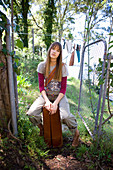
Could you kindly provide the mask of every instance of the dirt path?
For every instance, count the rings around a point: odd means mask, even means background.
[[[0,170],[21,170],[25,169],[30,170],[88,170],[89,168],[95,170],[93,169],[98,170],[100,169],[105,170],[113,170],[113,159],[112,157],[111,162],[98,162],[98,159],[96,158],[93,160],[87,156],[87,153],[82,156],[81,156],[77,154],[78,152],[79,147],[77,148],[73,148],[71,145],[72,141],[68,138],[67,137],[63,138],[63,146],[60,148],[48,148],[48,156],[44,158],[41,156],[37,155],[32,157],[28,152],[27,148],[24,144],[20,144],[16,141],[11,139],[12,138],[7,138],[2,146],[0,142]],[[84,145],[86,144],[82,144],[80,145]]]

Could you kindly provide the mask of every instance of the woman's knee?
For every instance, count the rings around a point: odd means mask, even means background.
[[[35,117],[29,116],[29,120],[32,121],[30,122],[34,124],[32,125],[36,125],[35,126],[41,123],[42,123],[42,121],[41,117],[37,117],[33,116]]]

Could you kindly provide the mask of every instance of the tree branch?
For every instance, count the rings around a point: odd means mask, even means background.
[[[42,27],[37,24],[36,20],[33,15],[30,9],[29,10],[30,12],[34,21],[38,28],[42,29],[44,31]]]
[[[112,115],[113,117],[113,112],[102,124],[102,125],[106,123],[110,118],[111,120]]]

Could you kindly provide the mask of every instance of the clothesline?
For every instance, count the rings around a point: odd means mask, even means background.
[[[51,34],[47,34],[41,33],[43,34],[37,34],[36,32],[36,35],[40,36],[44,35],[49,36],[54,36],[58,37],[58,36]],[[19,33],[15,32],[13,33],[22,34],[29,35],[30,33]],[[12,32],[11,33],[12,35]],[[31,33],[31,34],[32,34],[33,33]]]
[[[34,33],[39,36],[45,35],[48,36],[53,36],[58,38],[59,36],[51,34],[47,34],[41,33],[40,34]],[[27,35],[31,34],[33,33],[24,33],[20,32],[22,33],[13,32],[21,35],[21,34],[25,35],[23,34]],[[72,42],[73,41],[77,41],[78,40],[82,42],[83,40],[77,38],[73,38]],[[67,40],[69,40],[64,38],[64,37],[62,37],[62,41],[63,39]],[[11,33],[12,35],[12,30]]]

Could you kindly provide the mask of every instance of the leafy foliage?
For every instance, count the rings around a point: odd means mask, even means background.
[[[24,47],[28,47],[28,14],[30,6],[29,4],[29,0],[25,0],[17,1],[19,0],[14,0],[13,3],[13,15],[15,16],[14,19],[14,23],[16,28],[15,31],[17,31],[18,35],[22,41],[24,45]],[[8,7],[11,12],[11,1],[7,0],[5,2],[5,3]]]
[[[101,79],[103,65],[103,60],[102,62],[100,58],[99,61],[99,63],[96,69],[97,71],[99,84],[98,82],[98,86],[99,85],[103,84],[105,79],[105,75],[104,76],[103,80],[102,77]],[[112,80],[113,74],[113,70],[112,72],[113,68],[112,70],[113,66],[113,64],[111,61],[110,66],[110,71],[109,76],[110,82],[110,86],[113,87],[113,78]],[[105,73],[106,75],[107,69],[107,67],[108,63],[106,60],[105,67]]]
[[[8,30],[6,28],[6,19],[7,19],[6,15],[2,12],[0,10],[0,19],[1,17],[0,24],[0,38],[2,37],[2,33],[4,30]]]
[[[47,147],[44,141],[43,137],[39,137],[39,131],[38,127],[33,126],[33,124],[31,123],[26,115],[22,113],[20,113],[18,119],[18,134],[20,139],[25,142],[24,144],[28,149],[28,153],[32,156],[38,155],[38,158],[46,156],[48,152],[48,149],[47,151],[45,150]]]
[[[53,30],[53,25],[55,21],[55,18],[54,20],[56,13],[55,3],[54,0],[48,0],[47,5],[46,3],[46,7],[44,11],[44,23],[45,31],[44,35],[45,33],[45,37],[44,40],[47,48],[47,50],[52,42],[52,37],[51,37]]]
[[[23,76],[26,77],[31,83],[35,82],[36,83],[38,79],[38,75],[36,69],[37,71],[37,67],[40,62],[44,60],[42,57],[37,55],[38,54],[33,54],[31,49],[23,48],[23,51],[21,50],[16,51],[15,60],[16,61],[17,61],[18,68],[21,75],[25,75]],[[27,59],[25,58],[26,54],[28,58]]]

